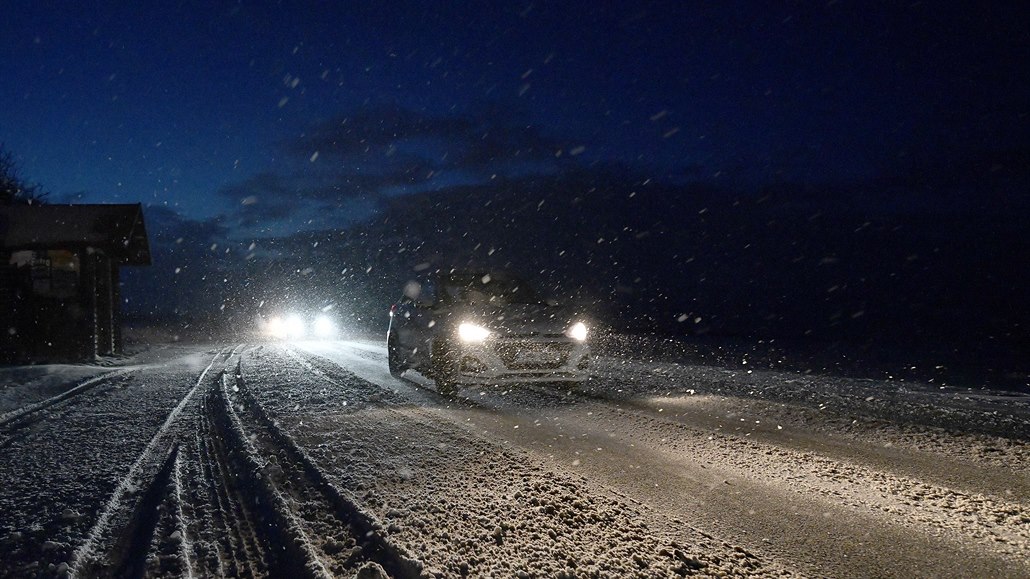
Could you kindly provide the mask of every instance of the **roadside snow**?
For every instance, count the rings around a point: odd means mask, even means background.
[[[813,376],[781,371],[745,371],[672,363],[603,358],[595,358],[595,371],[597,378],[583,391],[602,399],[655,405],[650,400],[667,398],[679,400],[678,404],[693,406],[707,404],[716,412],[742,416],[759,415],[782,424],[849,438],[859,438],[886,446],[899,446],[1012,469],[1027,474],[1030,470],[1030,395],[997,392],[990,394],[937,387],[923,384]]]
[[[47,399],[61,394],[87,381],[109,373],[112,369],[91,365],[75,365],[54,364],[46,365],[0,367],[0,424],[19,409],[39,403]]]

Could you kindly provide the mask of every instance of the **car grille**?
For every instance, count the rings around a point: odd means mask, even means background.
[[[517,340],[498,342],[494,347],[495,352],[507,368],[514,370],[543,369],[555,369],[565,365],[571,352],[572,344],[557,342],[540,342]]]

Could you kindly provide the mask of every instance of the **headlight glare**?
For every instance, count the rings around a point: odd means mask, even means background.
[[[465,342],[482,342],[490,335],[490,331],[478,325],[470,323],[461,323],[458,328],[458,334],[460,339]]]
[[[577,322],[569,328],[568,332],[568,336],[578,341],[585,341],[587,337],[588,332],[587,328],[585,324],[581,322]]]
[[[279,338],[285,337],[285,333],[286,333],[284,320],[280,316],[275,316],[268,320],[266,327],[266,332],[271,336]]]

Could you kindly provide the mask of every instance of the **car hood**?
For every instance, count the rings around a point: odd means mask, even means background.
[[[574,321],[572,313],[568,309],[558,306],[551,306],[544,304],[510,304],[503,306],[464,306],[459,310],[463,320],[481,324],[493,331],[510,334],[563,334]]]

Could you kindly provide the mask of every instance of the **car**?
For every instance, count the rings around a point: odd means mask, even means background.
[[[513,273],[493,271],[451,271],[408,283],[400,300],[391,307],[387,339],[388,363],[391,374],[399,377],[409,368],[435,380],[439,393],[453,394],[459,385],[537,382],[563,383],[571,386],[587,380],[590,354],[587,323],[584,318],[552,302],[545,301],[528,283]]]

